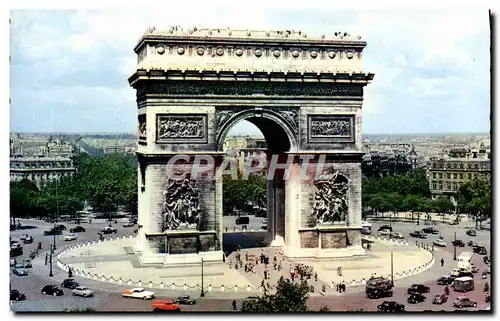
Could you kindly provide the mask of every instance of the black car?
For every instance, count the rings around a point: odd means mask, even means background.
[[[458,278],[465,277],[469,277],[474,278],[474,274],[471,272],[463,270],[460,270],[458,273],[457,279]]]
[[[422,284],[413,284],[407,289],[407,293],[410,294],[418,293],[419,294],[431,292],[429,287]]]
[[[372,289],[374,290],[370,290],[366,291],[367,298],[374,299],[384,298],[393,296],[393,291],[388,290],[376,289]]]
[[[56,224],[56,228],[57,228],[62,231],[65,231],[67,229],[65,225],[61,224],[57,225]]]
[[[11,290],[10,293],[10,300],[20,301],[25,300],[26,300],[26,296],[25,294],[20,292],[17,290]]]
[[[378,311],[387,312],[400,312],[405,311],[405,308],[403,304],[400,304],[394,301],[384,301],[383,303],[377,306]]]
[[[64,294],[64,292],[55,285],[51,284],[53,285],[47,285],[42,288],[41,292],[44,294],[56,296],[60,296]]]
[[[196,303],[197,302],[188,295],[184,295],[186,296],[183,296],[176,298],[175,303],[180,304],[185,304],[192,305]]]
[[[391,231],[392,233],[392,227],[388,225],[383,225],[379,227],[378,231],[387,230]]]
[[[61,235],[62,233],[62,231],[58,228],[53,228],[47,231],[44,231],[43,234],[44,236],[53,235]]]
[[[465,243],[461,240],[454,240],[453,242],[452,240],[452,245],[455,246],[461,247],[465,247]]]
[[[438,279],[436,283],[438,285],[448,285],[453,284],[455,278],[454,278],[450,276],[443,276]]]
[[[477,236],[477,234],[475,230],[468,230],[467,229],[466,234],[470,236],[475,236],[473,237]]]
[[[418,238],[425,239],[427,238],[426,234],[421,231],[413,231],[415,232],[411,232],[408,234],[412,237]]]
[[[481,255],[487,255],[487,251],[485,247],[483,246],[477,246],[473,247],[473,252],[476,253],[480,254]]]
[[[436,229],[432,227],[426,227],[422,229],[422,232],[429,234],[439,234],[439,231]]]
[[[72,233],[85,232],[85,228],[84,228],[81,226],[77,226],[75,227],[70,229],[70,233]]]
[[[489,264],[490,262],[490,260],[488,256],[484,256],[483,258],[483,262],[486,264]]]
[[[418,293],[413,293],[408,297],[407,302],[411,304],[414,304],[426,301],[426,297],[422,294]]]
[[[79,283],[77,282],[73,279],[65,279],[61,284],[61,285],[63,288],[74,289],[79,286]]]
[[[442,304],[446,302],[447,302],[448,296],[445,294],[437,294],[439,295],[435,295],[433,300],[433,304]]]

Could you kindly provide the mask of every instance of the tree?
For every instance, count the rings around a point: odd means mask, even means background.
[[[475,219],[477,228],[478,221],[480,224],[485,219],[491,216],[491,181],[486,179],[474,179],[474,180],[467,182],[460,186],[456,194],[457,202],[457,206],[460,213],[470,213]]]
[[[264,295],[256,299],[248,300],[244,301],[241,312],[266,313],[285,313],[308,312],[312,312],[307,306],[307,301],[309,297],[309,286],[306,281],[295,282],[291,282],[291,280],[281,277],[277,285],[275,294],[271,294],[268,289],[265,288]],[[328,311],[325,307],[320,311]]]
[[[11,224],[15,225],[15,217],[28,217],[32,215],[36,212],[36,201],[39,194],[39,191],[37,187],[33,182],[26,179],[10,183],[10,215],[12,220]]]
[[[412,223],[414,220],[414,212],[418,210],[420,210],[423,199],[421,196],[412,194],[410,194],[405,197],[405,204],[407,208],[407,209],[411,211],[412,219]]]

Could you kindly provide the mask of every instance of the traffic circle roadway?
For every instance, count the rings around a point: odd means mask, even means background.
[[[57,311],[76,308],[91,308],[97,311],[110,311],[151,312],[151,300],[128,299],[122,297],[121,292],[131,286],[106,283],[79,277],[73,277],[76,281],[95,291],[94,297],[86,298],[72,296],[70,289],[64,289],[65,295],[57,297],[41,294],[41,288],[48,284],[60,284],[67,276],[67,272],[62,271],[54,262],[53,267],[53,277],[49,277],[49,266],[44,264],[45,254],[54,237],[42,235],[43,230],[50,228],[53,224],[29,222],[40,227],[30,230],[11,231],[12,240],[18,240],[21,234],[26,233],[34,237],[35,241],[28,245],[23,245],[24,255],[17,258],[18,261],[29,256],[30,250],[35,248],[42,241],[42,250],[33,262],[33,268],[29,270],[29,276],[18,276],[11,273],[11,288],[26,294],[28,300],[17,302],[11,300],[11,309],[16,312]],[[475,255],[475,263],[480,272],[475,275],[475,290],[464,294],[455,292],[450,288],[451,292],[447,302],[441,305],[432,304],[433,296],[444,292],[444,286],[436,285],[436,281],[441,275],[449,274],[456,264],[453,260],[453,246],[435,250],[436,262],[429,270],[414,276],[395,281],[394,294],[392,298],[372,299],[365,298],[364,287],[347,288],[346,293],[326,296],[312,294],[308,301],[308,306],[316,311],[325,306],[331,311],[349,311],[353,310],[376,311],[378,305],[386,300],[393,301],[404,304],[406,311],[422,311],[426,310],[443,311],[454,311],[453,302],[458,296],[465,296],[478,302],[478,307],[464,310],[483,310],[491,304],[485,302],[485,293],[483,289],[485,282],[491,283],[490,274],[486,280],[481,279],[481,272],[487,270],[487,266],[480,255]],[[232,301],[236,299],[238,310],[248,294],[242,292],[226,293],[221,298],[221,293],[209,292],[204,298],[200,298],[198,293],[188,293],[184,291],[161,290],[155,289],[156,299],[171,299],[179,295],[189,294],[196,299],[197,304],[183,306],[182,311],[232,311]],[[490,249],[490,231],[478,231],[478,237],[472,238],[465,235],[466,228],[438,225],[437,229],[442,230],[445,241],[450,245],[453,238],[453,233],[457,232],[457,238],[467,242],[470,238],[486,247],[489,255]],[[63,236],[56,236],[57,250],[78,242],[96,239],[97,231],[108,224],[96,222],[91,224],[81,224],[87,231],[83,233],[78,233],[78,241],[63,242]],[[432,290],[427,294],[425,303],[408,304],[406,290],[413,283],[425,284]],[[407,230],[417,230],[423,228],[409,223],[393,223],[394,230],[402,232],[408,240],[415,241],[408,237]],[[130,234],[134,228],[122,228],[120,224],[113,226],[118,228],[118,236]],[[471,250],[468,246],[457,249],[457,256],[461,251]],[[373,223],[373,233],[375,236],[379,224]],[[432,239],[420,240],[427,244],[432,244]],[[444,266],[439,262],[444,258]]]

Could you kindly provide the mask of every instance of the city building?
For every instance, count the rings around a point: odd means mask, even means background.
[[[43,186],[44,183],[49,181],[74,174],[76,170],[72,160],[68,158],[56,157],[10,157],[10,181],[19,181],[25,178],[34,182],[39,188]]]
[[[491,179],[490,150],[482,144],[478,149],[469,149],[459,148],[450,150],[449,154],[442,158],[438,159],[431,159],[428,165],[428,174],[430,191],[433,199],[443,196],[446,197],[456,204],[455,194],[461,184],[476,178],[480,178]]]
[[[364,178],[377,178],[382,177],[396,173],[401,173],[420,167],[419,159],[413,144],[410,149],[410,144],[365,144],[364,149],[368,150],[363,157],[362,162],[362,170]],[[376,147],[376,151],[372,149]]]

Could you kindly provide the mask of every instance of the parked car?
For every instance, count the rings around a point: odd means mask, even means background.
[[[155,298],[154,297],[154,292],[145,290],[144,288],[132,288],[134,289],[126,290],[122,293],[122,295],[123,297],[130,298],[149,299]]]
[[[378,230],[379,232],[383,230],[388,230],[392,232],[392,227],[388,225],[383,225],[379,227]]]
[[[26,295],[25,294],[20,292],[17,290],[11,290],[10,293],[10,300],[21,301],[26,299]]]
[[[448,285],[453,284],[455,278],[451,276],[443,276],[438,279],[436,283],[438,285]]]
[[[86,287],[87,286],[77,286],[72,292],[73,296],[81,296],[86,298],[88,297],[92,297],[94,294],[94,292]]]
[[[106,234],[117,233],[117,229],[115,228],[110,227],[108,226],[101,230],[101,233]]]
[[[433,304],[442,304],[446,302],[447,302],[448,296],[445,294],[438,294],[436,295],[435,295],[433,300]]]
[[[455,246],[461,247],[465,247],[465,243],[461,240],[454,240],[453,242],[452,240],[452,245]]]
[[[26,268],[25,268],[21,265],[17,264],[13,269],[12,271],[15,275],[22,276],[27,276],[28,274],[28,272]]]
[[[69,234],[64,237],[64,241],[72,241],[77,239],[77,238],[76,234]]]
[[[454,301],[453,306],[457,308],[470,307],[477,307],[477,302],[466,297],[459,297]]]
[[[407,300],[408,303],[413,304],[420,303],[426,301],[426,297],[422,294],[418,293],[414,293],[410,295]]]
[[[470,270],[460,269],[456,268],[452,270],[451,275],[451,276],[456,278],[465,277],[469,277],[473,278],[474,276],[473,272]]]
[[[65,225],[61,224],[57,225],[56,224],[56,228],[57,228],[62,231],[65,231],[67,229]]]
[[[24,239],[31,237],[27,234],[22,234],[20,238],[20,240],[26,240]]]
[[[61,235],[62,233],[62,231],[58,228],[51,228],[50,230],[42,232],[44,236],[55,235]]]
[[[472,247],[479,246],[480,246],[478,243],[471,240],[467,242],[467,245]]]
[[[47,285],[42,288],[41,292],[44,294],[56,296],[61,296],[64,294],[63,290],[58,288],[57,285],[51,284],[52,285]]]
[[[445,241],[441,239],[436,239],[438,240],[433,241],[433,245],[441,247],[446,247],[446,245],[447,245]]]
[[[485,247],[483,246],[477,246],[473,247],[473,252],[476,253],[480,254],[481,255],[487,255],[487,251]]]
[[[123,227],[126,227],[124,228],[129,227],[133,227],[135,224],[132,222],[128,222],[124,224],[123,223]]]
[[[179,304],[172,302],[174,301],[164,300],[154,300],[152,304],[152,308],[154,312],[181,312],[181,308],[180,308]]]
[[[418,293],[423,294],[421,293],[426,293],[430,292],[430,288],[428,286],[421,284],[413,284],[407,289],[407,293],[409,294]]]
[[[33,243],[34,240],[33,237],[29,236],[27,237],[23,240],[23,244],[29,244]]]
[[[400,239],[404,239],[404,237],[402,233],[398,232],[391,232],[390,235],[393,238]]]
[[[473,237],[477,236],[477,234],[475,230],[467,230],[466,233],[468,236],[473,236]]]
[[[384,301],[383,303],[377,306],[378,311],[389,312],[401,312],[405,310],[405,308],[403,304],[400,304],[394,301]]]
[[[73,228],[70,228],[70,233],[75,233],[84,232],[86,231],[85,228],[84,228],[81,226],[77,226]]]
[[[436,229],[432,227],[426,227],[422,229],[422,233],[423,232],[427,234],[439,234],[439,231]]]
[[[10,259],[10,267],[15,266],[17,264],[17,260],[14,258],[12,259]]]
[[[408,234],[412,237],[424,239],[428,238],[427,237],[427,235],[421,231],[413,231],[415,232],[411,232]]]
[[[181,304],[185,304],[192,305],[196,303],[197,302],[188,295],[185,295],[177,298],[176,297],[175,303]]]
[[[65,279],[61,284],[61,285],[63,288],[76,289],[80,284],[73,279]]]
[[[12,251],[14,249],[18,249],[21,248],[22,250],[22,245],[20,243],[17,242],[11,243],[10,247]]]

